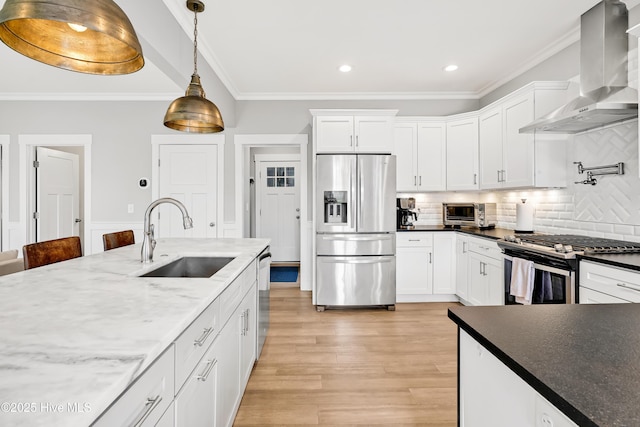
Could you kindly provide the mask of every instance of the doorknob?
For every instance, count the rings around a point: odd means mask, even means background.
[[[73,221],[76,223],[78,223],[82,222],[82,219],[77,218]]]
[[[213,222],[209,223],[210,228],[211,227],[214,227],[216,225],[214,224],[216,223]]]
[[[300,208],[296,208],[296,212],[300,212]]]
[[[296,219],[300,219],[300,216],[298,215],[297,214]]]

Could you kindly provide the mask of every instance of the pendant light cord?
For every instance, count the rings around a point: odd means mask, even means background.
[[[197,68],[197,36],[198,34],[197,29],[197,25],[198,21],[197,20],[198,6],[196,3],[194,6],[194,75],[198,75]]]

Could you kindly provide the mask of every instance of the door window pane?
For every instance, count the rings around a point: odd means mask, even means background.
[[[272,177],[275,176],[276,167],[267,167],[267,175],[268,177]]]
[[[275,178],[267,178],[267,187],[275,187]]]

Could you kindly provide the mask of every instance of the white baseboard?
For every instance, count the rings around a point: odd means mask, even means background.
[[[459,302],[459,298],[455,295],[410,295],[396,295],[396,303],[409,303],[432,302]]]

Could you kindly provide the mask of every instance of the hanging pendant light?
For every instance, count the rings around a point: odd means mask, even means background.
[[[207,99],[204,90],[201,85],[199,76],[197,70],[197,13],[204,11],[204,4],[198,0],[186,0],[187,8],[194,12],[194,71],[189,85],[184,96],[177,99],[172,102],[167,111],[164,118],[164,125],[173,129],[186,132],[199,133],[214,133],[224,131],[224,124],[219,110],[215,104]]]
[[[41,62],[68,70],[91,74],[114,75],[132,73],[142,68],[144,64],[142,49],[132,25],[123,11],[112,0],[7,0],[0,12],[0,38],[7,46],[24,55]]]

